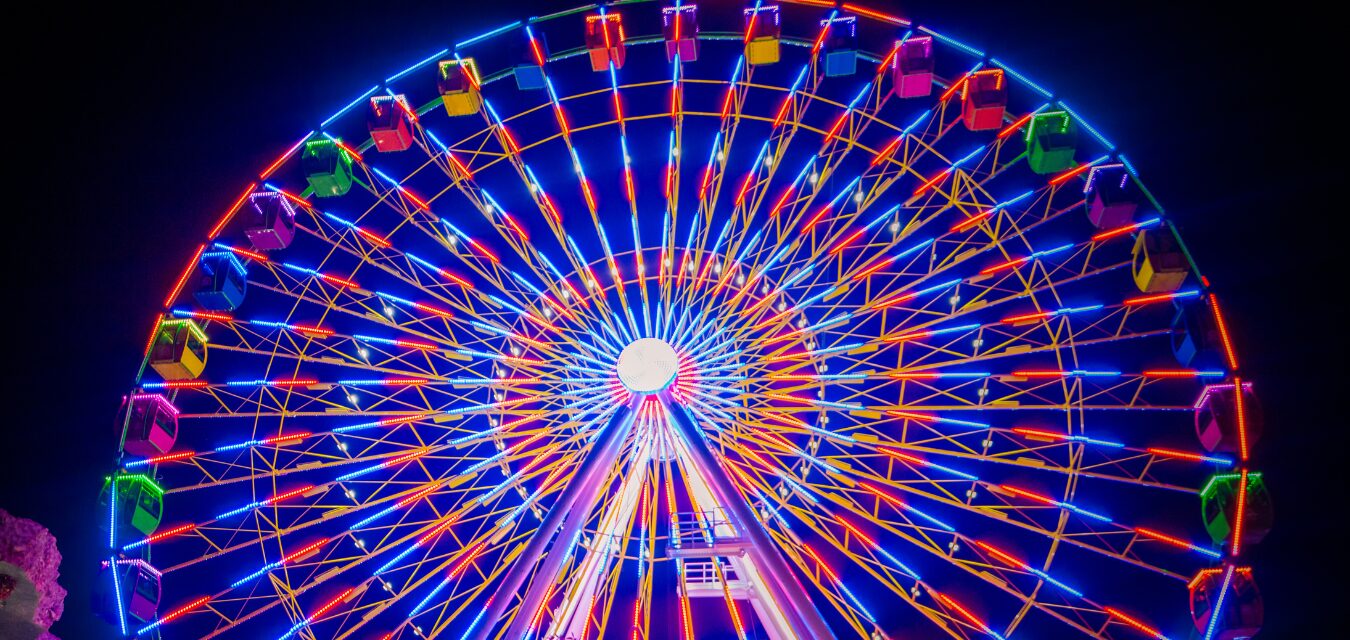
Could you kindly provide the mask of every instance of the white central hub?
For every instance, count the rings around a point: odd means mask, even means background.
[[[617,374],[622,384],[630,391],[641,394],[652,394],[657,393],[669,386],[675,379],[678,367],[678,356],[675,350],[665,341],[655,338],[642,338],[631,343],[623,349],[617,362]]]

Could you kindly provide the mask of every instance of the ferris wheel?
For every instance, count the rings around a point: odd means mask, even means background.
[[[801,1],[665,5],[638,0],[583,7],[519,21],[452,45],[375,84],[289,147],[210,226],[154,320],[140,371],[117,416],[120,458],[99,495],[106,554],[95,604],[119,635],[142,638],[1144,638],[1247,638],[1259,632],[1264,611],[1247,555],[1271,527],[1271,501],[1252,459],[1264,419],[1216,297],[1171,223],[1120,149],[1056,95],[985,52],[907,20],[848,3]]]

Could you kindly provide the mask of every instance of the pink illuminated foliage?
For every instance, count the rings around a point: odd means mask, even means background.
[[[58,584],[61,555],[57,548],[56,541],[48,530],[32,520],[15,517],[0,508],[0,561],[18,567],[37,588],[38,601],[32,622],[44,631],[62,616],[67,591]],[[43,633],[42,638],[55,640],[55,636]],[[23,576],[13,576],[18,582]]]

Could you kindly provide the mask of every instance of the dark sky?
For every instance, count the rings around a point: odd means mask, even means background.
[[[87,591],[95,560],[95,503],[100,477],[113,462],[112,415],[135,370],[149,322],[192,247],[257,169],[317,122],[390,71],[469,34],[558,6],[539,2],[303,2],[182,3],[154,10],[116,2],[81,11],[63,3],[40,3],[41,17],[8,25],[37,35],[36,43],[8,56],[11,113],[5,131],[16,169],[6,187],[20,199],[7,206],[6,286],[10,369],[4,389],[8,418],[0,445],[0,507],[43,522],[57,535],[66,558],[62,581],[72,592],[57,633],[67,638],[99,637],[105,628],[89,617]],[[1053,88],[1127,151],[1184,234],[1226,305],[1249,375],[1259,385],[1269,424],[1258,459],[1276,499],[1277,527],[1256,553],[1257,575],[1267,601],[1267,637],[1308,637],[1346,601],[1344,554],[1345,414],[1332,412],[1345,390],[1345,257],[1333,243],[1348,214],[1332,158],[1350,122],[1344,99],[1334,97],[1335,58],[1304,12],[1290,2],[1247,13],[1173,2],[1054,3],[1032,8],[1013,2],[908,2],[893,10],[980,46]]]

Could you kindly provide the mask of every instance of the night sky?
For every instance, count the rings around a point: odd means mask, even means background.
[[[95,505],[101,477],[114,463],[113,414],[136,369],[150,322],[190,251],[250,178],[300,135],[380,78],[456,40],[518,18],[569,5],[538,2],[337,3],[303,1],[280,3],[182,3],[161,11],[108,2],[87,11],[47,2],[32,8],[46,14],[9,29],[39,33],[35,43],[8,55],[11,112],[5,129],[15,156],[6,188],[19,199],[6,208],[7,354],[5,437],[0,442],[0,506],[49,526],[63,549],[62,583],[72,591],[55,633],[69,639],[101,637],[107,629],[88,612],[88,592],[99,548]],[[1350,423],[1339,410],[1345,387],[1345,257],[1333,243],[1345,226],[1344,181],[1331,158],[1347,125],[1343,98],[1332,98],[1334,58],[1291,4],[1275,4],[1259,15],[1178,3],[1063,3],[1028,9],[1019,3],[905,2],[892,10],[985,49],[1054,89],[1125,150],[1172,217],[1224,301],[1248,377],[1255,379],[1268,422],[1256,457],[1274,496],[1277,526],[1255,554],[1256,577],[1266,599],[1266,638],[1309,637],[1349,599],[1345,586],[1344,452]]]

